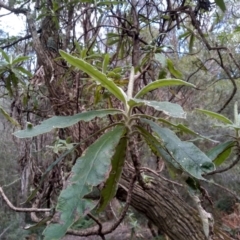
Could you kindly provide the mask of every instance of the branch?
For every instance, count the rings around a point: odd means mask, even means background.
[[[10,208],[11,209],[17,212],[49,212],[52,210],[48,208],[45,209],[33,208],[19,208],[14,206],[7,197],[4,192],[1,186],[0,188],[0,193],[4,200]]]
[[[18,14],[22,13],[22,15],[23,13],[25,16],[28,11],[28,9],[24,8],[13,8],[3,3],[5,2],[1,1],[0,2],[0,8],[3,8],[13,13]]]
[[[20,38],[17,40],[7,45],[0,47],[1,48],[3,49],[8,48],[18,43],[18,42],[32,38],[32,37],[31,33],[30,35],[27,35],[21,38]],[[42,31],[42,29],[40,29],[36,31],[38,32],[36,33],[41,33]]]

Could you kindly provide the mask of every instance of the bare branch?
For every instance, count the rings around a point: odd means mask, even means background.
[[[45,208],[42,209],[36,208],[19,208],[14,206],[7,197],[4,192],[1,186],[0,189],[0,193],[4,200],[11,209],[17,212],[49,212],[52,210],[48,208],[43,209]]]

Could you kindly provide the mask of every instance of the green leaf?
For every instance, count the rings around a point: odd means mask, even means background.
[[[186,118],[186,114],[183,110],[181,106],[175,103],[168,102],[164,102],[152,101],[140,99],[133,98],[128,101],[129,106],[133,107],[139,105],[146,105],[152,107],[157,110],[160,111],[164,112],[166,115],[177,118]]]
[[[178,78],[182,78],[182,73],[176,69],[175,68],[172,61],[169,59],[167,59],[167,67],[169,71],[174,77]]]
[[[106,175],[109,170],[111,162],[111,159],[115,153],[115,149],[119,142],[125,130],[125,128],[121,126],[116,126],[113,130],[108,132],[103,135],[86,150],[80,158],[78,158],[72,170],[72,176],[70,180],[70,183],[67,188],[62,191],[59,197],[57,205],[56,210],[60,212],[61,219],[60,220],[61,224],[53,224],[46,228],[44,232],[45,240],[61,239],[65,234],[69,227],[73,224],[76,216],[83,216],[90,210],[88,202],[86,199],[83,199],[84,196],[92,191],[93,186],[96,186],[101,183],[105,179]]]
[[[135,126],[139,131],[142,136],[144,137],[145,141],[151,150],[156,156],[163,157],[166,152],[159,141],[158,141],[156,137],[153,136],[153,134],[151,134],[145,129],[139,126]],[[176,164],[174,160],[173,162],[173,159],[167,157],[165,158],[164,158],[168,171],[171,177],[174,178],[178,175],[182,173],[182,169],[181,169],[180,165]]]
[[[19,67],[15,67],[15,69],[16,69],[29,77],[33,77],[32,76],[31,72],[27,71],[27,70],[20,66]]]
[[[81,59],[75,57],[61,50],[60,49],[60,53],[62,57],[72,65],[76,67],[85,72],[104,87],[110,91],[113,95],[121,101],[125,103],[127,98],[127,97],[123,90],[119,87],[111,80],[106,77],[106,75],[99,71],[88,63]]]
[[[169,86],[184,85],[194,87],[196,86],[192,84],[179,79],[162,79],[150,83],[141,89],[135,96],[135,98],[138,98],[142,96],[150,91],[157,89],[157,88]]]
[[[99,208],[98,211],[103,211],[112,199],[115,196],[118,185],[119,180],[121,176],[125,160],[126,150],[128,139],[125,135],[124,137],[122,137],[118,145],[115,150],[115,153],[112,159],[112,168],[108,178],[102,191],[101,192],[101,196]]]
[[[41,124],[34,127],[30,129],[27,129],[15,132],[14,135],[19,138],[28,138],[40,135],[41,134],[49,132],[53,129],[58,128],[65,128],[73,125],[80,121],[90,121],[96,117],[100,117],[101,118],[106,116],[107,115],[113,115],[121,113],[121,111],[116,109],[104,109],[100,110],[96,110],[85,112],[79,113],[75,115],[71,116],[55,116],[42,122]]]
[[[184,40],[189,37],[192,33],[191,31],[188,31],[184,32],[184,33],[179,35],[178,39],[180,40],[184,38]]]
[[[226,6],[224,0],[215,0],[216,5],[224,12],[226,11]]]
[[[220,121],[226,124],[233,124],[233,122],[229,119],[222,115],[211,111],[200,109],[194,109],[197,110],[199,112],[201,112],[207,115]]]
[[[193,49],[193,47],[195,39],[195,35],[192,33],[190,37],[189,46],[189,52],[192,53]]]
[[[162,122],[171,126],[179,130],[184,133],[190,134],[198,137],[203,138],[210,141],[215,142],[219,142],[214,140],[213,140],[196,132],[186,126],[182,124],[174,124],[167,120],[162,118],[156,118],[156,120]]]
[[[179,167],[186,172],[195,178],[203,180],[202,174],[210,172],[215,170],[215,166],[212,162],[211,159],[192,143],[188,142],[182,141],[176,136],[176,134],[169,129],[165,128],[162,128],[152,121],[145,119],[141,119],[141,121],[148,124],[156,135],[157,135],[160,140],[163,150],[159,149],[164,159],[173,164],[176,168]]]
[[[105,74],[107,70],[109,63],[110,59],[110,55],[108,53],[106,54],[105,54],[102,67],[102,72]]]
[[[231,152],[233,147],[235,146],[234,141],[228,141],[223,143],[222,143],[216,146],[209,151],[207,152],[207,156],[213,161],[216,166],[218,166],[222,164],[229,156]]]
[[[9,63],[10,63],[10,58],[0,47],[0,51],[4,59]]]
[[[158,78],[158,79],[162,79],[166,78],[167,74],[167,73],[166,69],[162,69],[159,71]]]
[[[0,106],[0,111],[7,120],[14,125],[18,127],[20,127],[20,124],[14,119]]]
[[[23,56],[18,56],[20,57],[15,57],[17,58],[13,59],[12,64],[13,65],[24,61],[29,59],[31,57]]]

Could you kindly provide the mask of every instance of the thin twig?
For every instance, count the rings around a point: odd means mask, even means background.
[[[17,212],[49,212],[52,210],[48,208],[43,209],[35,208],[19,208],[14,206],[7,197],[4,192],[1,186],[0,189],[0,193],[4,200],[11,209]]]

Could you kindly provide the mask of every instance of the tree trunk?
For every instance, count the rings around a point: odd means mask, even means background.
[[[132,196],[131,202],[131,206],[140,212],[146,215],[146,217],[171,239],[176,240],[205,240],[207,239],[203,231],[202,222],[197,211],[191,207],[185,202],[172,190],[167,185],[165,181],[155,178],[152,182],[150,189],[144,189],[137,183],[135,183]],[[120,200],[125,200],[128,192],[124,189],[128,189],[130,178],[125,175],[121,179],[120,183],[122,187],[118,190],[117,197]],[[220,230],[218,226],[214,226],[214,233],[212,239],[218,240],[222,239],[226,240],[233,239]]]

